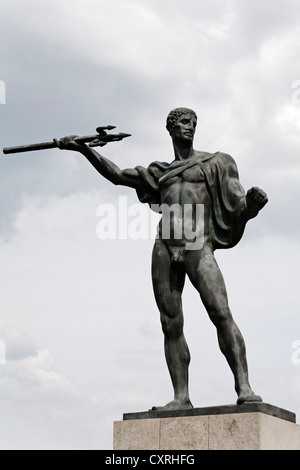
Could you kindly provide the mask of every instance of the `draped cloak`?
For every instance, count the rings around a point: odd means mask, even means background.
[[[212,204],[211,215],[211,232],[213,245],[213,249],[230,248],[236,245],[240,240],[243,234],[247,221],[257,214],[248,214],[247,208],[245,192],[239,180],[238,170],[235,161],[230,155],[219,152],[213,154],[204,152],[200,152],[195,156],[183,161],[175,161],[171,163],[159,162],[155,161],[146,168],[138,165],[136,168],[144,184],[144,189],[137,189],[137,194],[140,201],[149,204],[150,208],[152,204],[161,204],[161,188],[166,181],[175,176],[180,176],[186,169],[198,165],[203,173],[206,187],[211,199]]]

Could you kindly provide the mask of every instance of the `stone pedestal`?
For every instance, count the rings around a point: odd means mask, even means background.
[[[240,405],[229,405],[217,407],[197,408],[190,410],[132,413],[124,414],[123,421],[115,421],[114,426],[114,450],[300,450],[300,426],[295,423],[295,414],[265,403],[253,403]]]

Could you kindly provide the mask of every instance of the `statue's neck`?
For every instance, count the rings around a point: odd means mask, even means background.
[[[177,160],[181,160],[179,161],[185,160],[189,158],[193,155],[194,152],[193,145],[189,145],[183,144],[185,145],[180,145],[180,143],[173,143],[175,158]]]

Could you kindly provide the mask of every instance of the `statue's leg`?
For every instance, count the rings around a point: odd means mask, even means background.
[[[155,297],[160,314],[164,338],[165,355],[173,386],[174,390],[174,399],[166,405],[161,407],[153,407],[152,410],[160,410],[192,408],[188,391],[188,368],[190,360],[190,355],[183,332],[183,317],[181,296],[185,278],[184,263],[171,263],[169,253],[165,243],[161,240],[156,240],[153,251],[152,262],[152,274],[153,286]]]
[[[220,348],[226,359],[233,373],[235,381],[235,389],[238,395],[237,403],[240,404],[247,401],[261,401],[261,397],[255,395],[250,386],[248,376],[248,370],[245,344],[241,332],[234,321],[228,305],[228,301],[226,289],[222,274],[218,266],[212,251],[209,246],[205,246],[201,251],[191,251],[187,253],[187,273],[193,284],[200,294],[201,298],[210,318],[216,327],[219,344]]]

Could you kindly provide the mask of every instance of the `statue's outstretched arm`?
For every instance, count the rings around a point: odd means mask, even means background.
[[[126,169],[122,170],[115,164],[108,159],[99,154],[95,149],[83,143],[79,143],[74,141],[75,136],[68,136],[55,141],[58,147],[62,150],[69,150],[76,151],[84,155],[94,167],[102,176],[116,185],[122,185],[131,187],[135,189],[141,189],[143,185],[140,175],[136,169]]]

